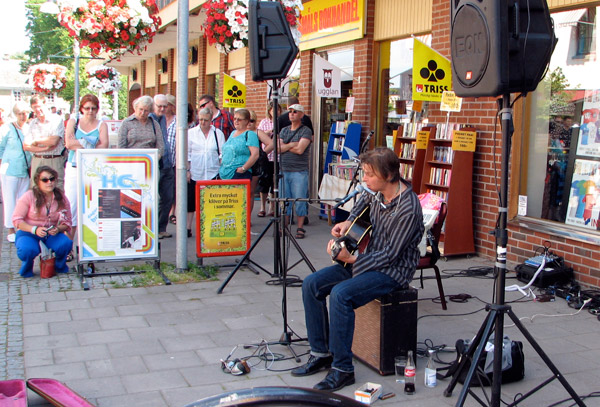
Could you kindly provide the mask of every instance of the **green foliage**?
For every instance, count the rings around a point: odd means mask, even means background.
[[[122,86],[119,91],[118,98],[118,119],[121,120],[128,116],[128,104],[127,97],[128,91],[127,86],[128,80],[127,76],[122,75],[121,78]]]
[[[219,270],[217,266],[199,266],[191,262],[188,263],[188,270],[182,271],[178,271],[173,264],[169,263],[161,262],[161,272],[173,283],[185,283],[211,280],[216,280],[216,276]],[[155,270],[151,264],[141,264],[128,267],[126,271],[135,271],[141,273],[131,279],[131,286],[136,287],[140,287],[158,285],[163,285],[164,281],[161,275]]]
[[[21,66],[23,72],[25,72],[29,66],[41,63],[54,63],[69,66],[62,57],[73,56],[73,40],[68,34],[67,30],[60,25],[57,19],[56,15],[41,13],[40,6],[46,0],[27,0],[25,5],[27,16],[26,33],[30,39],[30,48],[25,53],[26,59]]]
[[[570,85],[563,72],[561,67],[557,67],[547,75],[545,80],[548,84],[550,88],[550,99],[548,108],[550,115],[558,115],[563,114],[569,111],[569,107],[572,94],[567,91]]]

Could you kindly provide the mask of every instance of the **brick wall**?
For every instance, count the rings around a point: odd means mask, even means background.
[[[496,184],[500,185],[501,135],[500,123],[494,140],[494,126],[496,111],[496,98],[468,98],[463,100],[462,112],[451,114],[450,121],[476,126],[478,132],[477,147],[474,159],[473,187],[474,228],[476,249],[479,255],[495,259],[495,237],[488,233],[495,228],[498,211],[498,196]],[[535,250],[548,244],[555,253],[565,258],[565,262],[574,269],[577,281],[584,285],[600,287],[600,258],[597,245],[581,242],[558,236],[533,231],[509,220],[508,229],[509,233],[508,252],[507,258],[510,270],[516,265],[533,256]],[[450,3],[446,0],[433,0],[432,31],[432,47],[446,57],[450,58]],[[430,109],[430,122],[436,123],[445,121],[447,113],[438,111],[439,104],[431,104]],[[509,197],[519,192],[509,190]],[[494,167],[494,145],[496,154]]]

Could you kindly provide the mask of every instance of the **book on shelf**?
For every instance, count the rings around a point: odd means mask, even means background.
[[[345,160],[341,160],[338,162],[333,162],[329,164],[328,174],[342,179],[349,180],[353,179],[358,169],[357,163],[351,161]]]
[[[400,150],[398,156],[403,159],[414,159],[416,150],[416,144],[414,143],[402,143],[400,147]]]
[[[417,132],[421,130],[423,128],[424,124],[420,122],[417,123],[411,122],[404,124],[402,137],[405,138],[416,138],[416,136]]]
[[[339,134],[345,134],[346,128],[346,122],[344,121],[336,121],[334,124],[334,131],[332,132]]]
[[[345,138],[344,136],[339,136],[341,137],[336,137],[334,138],[334,142],[332,148],[335,151],[341,152],[343,150]]]
[[[436,130],[436,139],[440,139],[451,140],[453,135],[453,130],[459,130],[462,126],[458,123],[439,123],[435,124]]]
[[[433,149],[433,160],[435,161],[452,164],[454,155],[454,150],[449,146],[435,146]]]
[[[400,173],[401,177],[407,180],[411,180],[413,176],[414,164],[400,163]]]
[[[450,184],[451,174],[452,170],[445,168],[440,168],[432,167],[430,173],[430,183],[432,184],[444,186],[449,186]]]

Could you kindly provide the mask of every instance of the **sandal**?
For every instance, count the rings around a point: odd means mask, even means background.
[[[303,239],[305,236],[306,231],[302,228],[298,228],[297,231],[296,235],[296,239]]]
[[[72,249],[66,257],[66,261],[69,262],[73,261],[74,257],[74,256]]]
[[[263,210],[262,210],[258,212],[257,216],[260,217],[261,217],[261,218],[266,216],[266,212]]]
[[[176,225],[176,217],[175,215],[171,215],[169,218],[169,222]]]

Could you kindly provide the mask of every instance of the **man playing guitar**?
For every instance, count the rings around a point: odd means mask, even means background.
[[[325,379],[313,387],[320,390],[335,391],[355,382],[351,351],[355,320],[354,309],[397,289],[407,287],[413,276],[420,257],[418,246],[424,231],[422,211],[419,201],[411,186],[400,177],[398,157],[389,148],[377,148],[360,155],[363,171],[363,181],[376,195],[362,193],[347,220],[334,226],[331,233],[337,240],[345,235],[353,221],[366,207],[370,205],[370,221],[373,229],[365,253],[351,254],[343,244],[336,257],[339,262],[309,275],[303,282],[302,289],[308,338],[311,349],[308,363],[291,371],[293,376],[307,376],[331,367]],[[329,255],[336,240],[332,238],[327,247]],[[326,299],[329,294],[330,311],[328,316]]]

